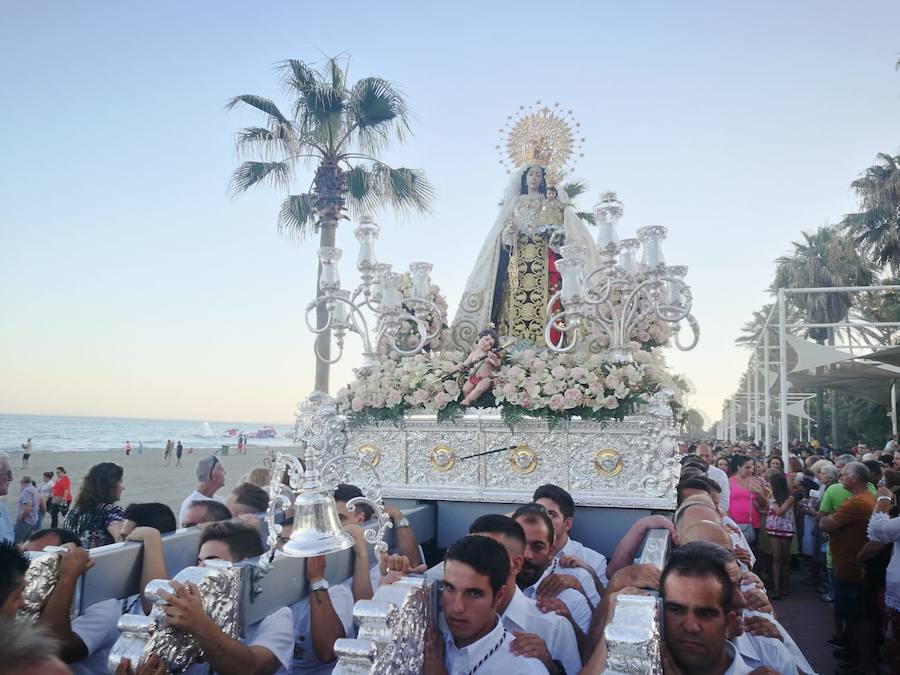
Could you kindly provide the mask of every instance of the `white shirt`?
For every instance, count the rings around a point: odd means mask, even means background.
[[[290,670],[291,674],[316,674],[323,675],[332,672],[336,662],[323,663],[316,655],[311,634],[310,617],[310,596],[291,606],[294,625],[294,635],[293,658]],[[343,585],[330,586],[327,592],[333,607],[344,629],[345,637],[353,637],[353,608],[354,604],[351,590]]]
[[[727,654],[732,660],[730,665],[723,675],[747,675],[756,668],[750,666],[745,662],[733,643],[726,641],[725,646]]]
[[[192,502],[197,501],[215,500],[225,505],[225,499],[217,495],[213,495],[212,497],[208,497],[196,490],[184,500],[180,508],[178,519],[178,527],[181,527],[185,517],[186,513]]]
[[[886,570],[886,583],[885,604],[890,608],[900,612],[900,518],[891,519],[886,513],[874,512],[871,517],[868,526],[868,539],[883,543],[893,543],[893,550],[889,564]]]
[[[805,673],[814,675],[816,671],[814,669],[805,657],[797,644],[779,621],[772,614],[759,612],[754,610],[744,610],[744,616],[759,616],[767,619],[773,623],[780,633],[782,637],[784,646],[790,654],[797,669]]]
[[[592,614],[586,598],[583,594],[572,589],[567,588],[562,590],[557,596],[566,606],[575,624],[579,626],[583,633],[587,634],[589,630]],[[543,579],[553,572],[557,566],[552,563],[534,584],[521,590],[527,598],[535,599],[537,589]]]
[[[478,675],[547,675],[547,670],[539,660],[513,655],[508,647],[514,638],[495,615],[495,624],[493,629],[480,639],[464,648],[457,648],[451,633],[447,629],[444,633],[445,647],[445,665],[449,675],[466,675],[487,657],[477,671]],[[489,657],[488,655],[499,642],[499,646]]]
[[[607,564],[607,560],[605,556],[598,552],[585,546],[581,543],[569,537],[565,545],[563,546],[558,555],[566,555],[575,557],[585,562],[593,568],[594,572],[604,587],[608,586],[608,580],[606,574]]]
[[[745,631],[733,641],[736,648],[747,665],[752,669],[764,666],[770,667],[781,675],[797,675],[797,668],[791,655],[781,641],[776,638],[751,635]]]
[[[707,476],[718,484],[721,489],[721,493],[719,501],[719,505],[720,509],[723,513],[727,513],[730,505],[730,487],[728,475],[723,471],[715,466],[711,465],[707,469]]]
[[[582,669],[582,663],[574,631],[568,620],[554,613],[543,614],[537,607],[535,601],[526,597],[517,587],[512,599],[501,617],[504,625],[511,631],[521,631],[538,635],[545,643],[552,659],[560,662],[568,675],[574,675]]]
[[[721,517],[722,525],[731,526],[726,528],[733,544],[737,545],[750,553],[750,567],[755,566],[756,561],[756,557],[752,549],[743,532],[735,521],[724,511]],[[732,530],[731,527],[738,531]]]
[[[69,664],[70,668],[75,675],[94,675],[107,672],[107,661],[110,650],[121,635],[117,627],[118,621],[122,614],[121,601],[114,598],[91,605],[81,614],[71,621],[72,631],[77,634],[87,649],[87,657],[75,663]]]
[[[0,502],[0,543],[5,542],[14,543],[15,539],[14,529],[9,515],[4,504]]]
[[[255,646],[260,646],[270,651],[277,659],[279,666],[273,675],[288,675],[291,664],[293,651],[293,616],[289,607],[281,607],[260,621],[246,627],[246,636],[240,642],[250,647]],[[199,663],[188,667],[182,675],[207,675],[209,668],[208,663]]]
[[[575,577],[579,582],[592,607],[598,606],[600,602],[600,597],[592,575],[587,571],[579,567],[571,568],[566,568],[557,564],[555,571],[556,573]]]

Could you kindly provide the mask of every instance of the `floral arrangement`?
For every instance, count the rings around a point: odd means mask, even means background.
[[[425,351],[435,351],[443,349],[449,344],[449,326],[447,317],[448,305],[445,296],[441,294],[439,286],[432,284],[427,298],[434,304],[436,311],[426,312],[408,302],[413,296],[413,282],[412,275],[408,272],[403,272],[401,276],[398,287],[401,295],[404,300],[403,305],[405,310],[415,315],[423,321],[428,328],[428,334],[438,334],[426,344]],[[401,329],[398,338],[398,343],[405,343],[412,347],[417,344],[419,337],[415,324],[407,322]]]
[[[639,293],[635,301],[644,315],[634,328],[629,339],[639,344],[641,349],[645,351],[650,351],[655,348],[668,345],[670,339],[672,335],[672,324],[661,320],[653,313],[648,311],[651,303],[644,293]],[[610,294],[608,307],[619,317],[624,310],[622,292],[614,289]],[[604,333],[598,331],[592,336],[597,348],[603,349],[609,346],[609,337]]]
[[[676,404],[680,404],[679,391],[675,382],[666,372],[660,356],[636,348],[634,362],[629,364],[612,364],[600,354],[578,357],[535,348],[510,353],[494,376],[492,390],[477,401],[473,407],[488,408],[499,407],[504,420],[512,427],[523,416],[546,418],[551,428],[562,420],[576,417],[600,421],[625,418],[662,388],[671,388],[676,394]],[[397,422],[409,413],[435,413],[440,420],[452,420],[466,411],[459,403],[460,387],[458,379],[447,372],[466,356],[462,352],[432,352],[404,358],[388,355],[382,357],[377,367],[364,373],[337,394],[338,405],[347,412],[351,425],[371,424],[388,421]]]

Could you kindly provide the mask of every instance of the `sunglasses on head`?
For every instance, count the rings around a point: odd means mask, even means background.
[[[212,476],[212,474],[216,466],[219,462],[217,455],[213,455],[213,463],[211,467],[209,475],[209,479],[211,480]]]

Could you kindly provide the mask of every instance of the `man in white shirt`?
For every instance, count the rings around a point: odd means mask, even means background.
[[[184,527],[186,513],[192,502],[207,500],[215,500],[224,504],[226,499],[214,494],[225,485],[225,477],[226,473],[223,465],[216,455],[209,455],[198,460],[195,471],[198,482],[197,488],[183,502],[178,513],[178,522],[180,527]]]
[[[260,621],[245,628],[244,640],[235,640],[226,635],[221,629],[205,612],[196,585],[172,581],[173,595],[160,590],[160,597],[167,603],[164,608],[166,621],[169,625],[192,634],[207,657],[209,669],[220,675],[243,675],[250,672],[265,675],[287,675],[291,666],[294,642],[293,635],[293,617],[289,607],[281,607]],[[208,525],[203,532],[198,558],[201,565],[207,560],[214,559],[236,562],[261,555],[263,551],[259,530],[251,526],[227,521]],[[188,669],[187,673],[205,672],[206,664],[197,664]]]
[[[567,560],[561,560],[564,564],[558,571],[563,574],[574,574],[580,578],[581,572],[587,571],[595,585],[586,593],[594,606],[599,605],[599,593],[607,583],[606,571],[607,561],[605,556],[570,537],[569,533],[574,524],[574,501],[567,491],[555,485],[547,484],[536,489],[532,498],[534,502],[542,505],[547,511],[553,523],[555,536],[554,547],[554,555],[560,558],[574,559],[576,565],[569,568]]]
[[[8,494],[9,488],[13,475],[9,461],[9,456],[4,452],[0,451],[0,498]],[[13,524],[5,505],[0,501],[0,543],[6,541],[13,543],[15,539],[14,529]]]
[[[499,607],[507,598],[505,585],[510,569],[510,560],[505,548],[491,538],[469,535],[455,542],[446,552],[441,595],[442,624],[439,632],[431,625],[426,633],[424,675],[466,675],[477,671],[478,675],[545,675],[548,671],[538,659],[514,655],[510,649],[513,637],[498,615]]]
[[[751,673],[752,668],[745,663],[737,649],[726,639],[729,631],[734,629],[739,616],[733,605],[735,587],[725,569],[708,555],[690,544],[674,550],[661,577],[660,585],[663,602],[663,633],[665,656],[682,673],[721,673],[727,675],[739,675]]]
[[[322,675],[332,672],[335,665],[334,643],[338,638],[353,637],[353,596],[349,586],[341,584],[331,585],[325,580],[326,556],[318,556],[306,559],[306,574],[309,591],[307,597],[291,606],[294,624],[293,633],[294,637],[293,658],[290,670],[291,674]],[[288,519],[283,524],[278,543],[279,550],[290,537],[293,527],[293,519]],[[363,573],[369,573],[363,568]]]
[[[510,558],[511,566],[510,573],[505,584],[507,599],[499,606],[498,611],[504,624],[516,637],[511,646],[513,653],[538,658],[552,675],[564,672],[573,675],[579,672],[582,666],[578,642],[572,625],[564,618],[554,613],[543,613],[538,609],[534,600],[527,598],[516,585],[516,578],[524,562],[525,536],[521,526],[510,517],[499,514],[487,514],[475,519],[469,529],[469,534],[490,537],[505,547]]]
[[[545,612],[553,610],[566,616],[575,628],[582,633],[587,634],[591,619],[591,610],[586,597],[582,592],[568,588],[547,590],[541,587],[542,582],[553,574],[558,567],[558,561],[553,555],[554,531],[552,521],[544,508],[537,504],[530,504],[520,507],[513,515],[513,519],[522,527],[526,537],[526,546],[522,568],[517,577],[517,584],[527,598],[536,599],[538,608]]]
[[[711,447],[705,443],[699,443],[696,449],[697,456],[706,464],[708,477],[716,482],[721,487],[721,495],[719,501],[720,508],[722,512],[727,513],[730,505],[730,489],[729,478],[725,472],[715,466],[715,459]]]

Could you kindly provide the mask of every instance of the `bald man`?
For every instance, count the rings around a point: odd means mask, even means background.
[[[727,513],[729,509],[730,499],[730,487],[728,475],[723,471],[715,466],[715,458],[711,447],[705,443],[699,443],[696,449],[696,454],[706,464],[708,477],[716,482],[721,487],[721,495],[719,501],[722,511]]]

